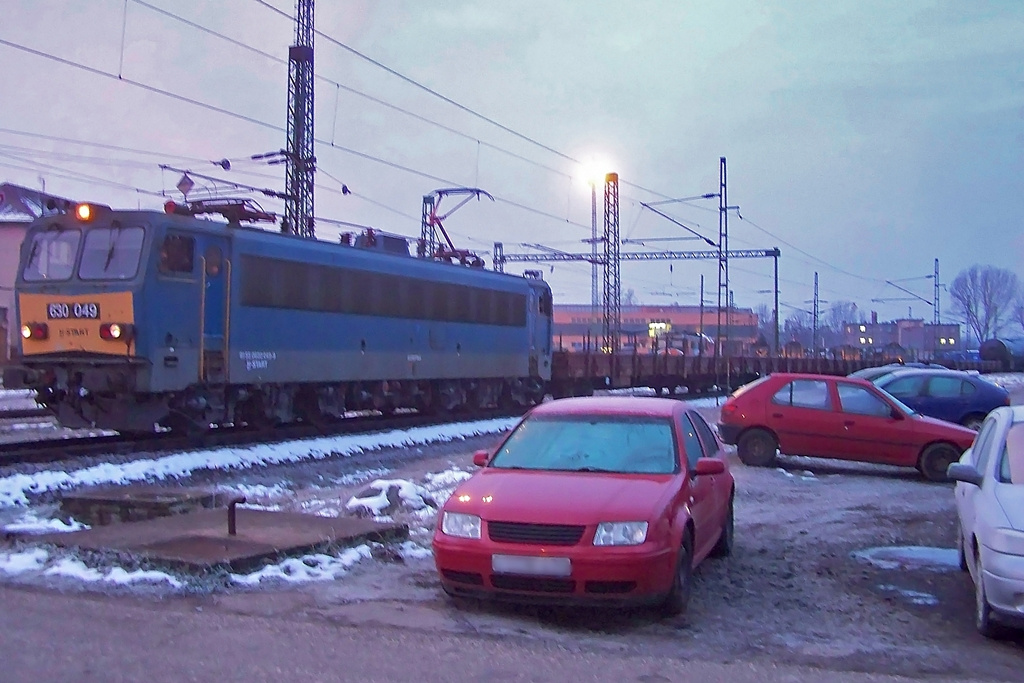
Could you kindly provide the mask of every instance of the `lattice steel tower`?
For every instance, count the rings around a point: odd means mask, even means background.
[[[314,154],[314,52],[313,48],[314,30],[314,0],[296,0],[296,43],[289,48],[289,98],[288,102],[286,187],[288,196],[285,209],[285,223],[281,230],[307,237],[314,238],[314,178],[316,162]]]
[[[610,354],[618,351],[621,341],[621,295],[619,209],[619,179],[617,173],[608,173],[605,178],[604,205],[604,277],[603,346]]]

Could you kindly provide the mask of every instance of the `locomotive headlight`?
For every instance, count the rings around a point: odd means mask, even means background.
[[[48,338],[48,325],[45,323],[26,323],[21,328],[21,334],[24,340],[32,339],[39,340],[44,340]]]
[[[92,217],[92,207],[88,204],[78,204],[75,209],[75,214],[78,219],[82,221],[89,221]]]
[[[121,340],[122,341],[128,341],[132,339],[134,332],[134,326],[126,323],[104,323],[100,325],[99,332],[101,339],[113,341]]]

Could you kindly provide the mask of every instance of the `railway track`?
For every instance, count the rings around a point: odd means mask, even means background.
[[[389,430],[401,430],[419,427],[519,416],[525,411],[495,410],[475,413],[456,413],[445,416],[404,413],[387,416],[378,414],[355,416],[325,424],[296,423],[261,429],[246,427],[215,429],[201,435],[185,436],[172,432],[63,437],[0,443],[0,468],[25,464],[40,464],[108,455],[154,454],[225,447],[242,447],[308,438],[339,436]],[[27,419],[52,418],[52,413],[44,408],[0,410],[0,422]],[[721,391],[710,391],[697,394],[661,394],[665,397],[683,400],[690,398],[709,398],[726,395]]]
[[[184,436],[169,432],[140,435],[117,435],[25,441],[0,444],[0,467],[28,464],[42,464],[96,456],[147,453],[154,454],[225,447],[241,447],[289,441],[306,438],[339,436],[455,423],[469,421],[516,417],[525,411],[488,411],[474,414],[460,413],[442,416],[412,413],[386,416],[374,415],[347,418],[325,425],[299,423],[263,429],[244,427],[217,429],[198,436]]]

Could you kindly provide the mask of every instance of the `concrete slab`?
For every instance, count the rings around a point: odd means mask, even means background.
[[[104,525],[120,522],[139,521],[192,512],[201,509],[227,506],[229,494],[217,494],[213,489],[193,487],[178,487],[143,485],[126,485],[82,490],[64,493],[59,501],[62,517],[71,518],[91,526]]]
[[[396,523],[381,523],[370,519],[341,517],[323,517],[293,513],[237,508],[236,513],[236,535],[228,534],[228,509],[203,510],[143,521],[121,523],[68,533],[41,535],[33,539],[59,546],[98,551],[121,551],[165,565],[196,571],[223,568],[238,572],[250,570],[270,559],[309,552],[331,545],[352,545],[368,541],[386,541],[408,537],[408,525]]]

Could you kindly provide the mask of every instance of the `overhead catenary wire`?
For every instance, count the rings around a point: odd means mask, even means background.
[[[124,77],[122,73],[114,74],[5,40],[0,39],[0,44],[54,60],[63,64],[83,69],[91,73],[117,79],[148,91],[161,94],[212,111],[231,116],[256,125],[281,131],[282,127],[180,94],[158,88],[142,82]],[[576,159],[531,137],[518,132],[404,75],[321,31],[316,32],[326,40],[463,111],[476,117],[516,137],[567,160],[578,163]],[[318,139],[317,143],[379,163],[389,165],[399,170],[449,184],[457,184],[445,179],[342,146]],[[260,51],[205,27],[156,7],[143,0],[133,0],[135,3],[227,40],[240,47],[266,55]],[[851,273],[809,253],[776,236],[750,220],[740,216],[744,220],[800,253],[839,272],[852,277],[873,281],[880,280]],[[498,197],[503,203],[561,222],[561,217],[525,204]],[[412,116],[418,115],[336,83],[336,85],[370,98]],[[291,15],[261,0],[254,1],[291,21]],[[430,121],[423,117],[429,123],[440,126],[452,133],[470,139],[477,139],[436,122]],[[636,184],[622,181],[658,197],[668,196]],[[570,220],[565,222],[585,230],[590,227]],[[267,55],[280,63],[284,60]],[[541,164],[520,156],[525,161]],[[548,169],[560,174],[556,169]]]
[[[114,74],[1,38],[0,44],[73,68],[78,68],[94,75],[100,76],[138,87],[149,92],[166,96],[176,100],[279,132],[285,132],[285,128],[247,115],[242,114],[186,96],[143,83],[129,78],[119,78]],[[460,185],[457,181],[445,178],[380,158],[373,155],[340,145],[330,143],[318,138],[316,142],[374,162],[446,185]],[[587,230],[591,227],[556,215],[516,201],[507,199],[496,195],[494,200],[555,220]]]

